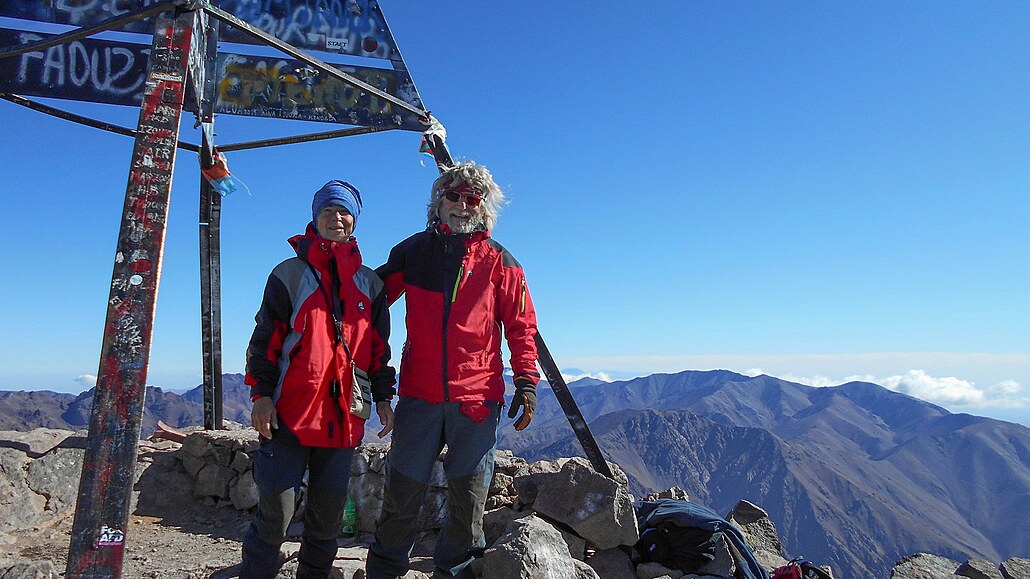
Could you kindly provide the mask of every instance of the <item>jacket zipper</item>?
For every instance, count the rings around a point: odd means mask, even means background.
[[[526,285],[525,278],[521,278],[521,289],[520,310],[520,314],[525,314],[526,298]]]
[[[442,382],[443,398],[444,402],[449,402],[448,356],[448,350],[447,345],[448,339],[448,323],[451,304],[456,296],[457,283],[456,281],[451,300],[444,298],[444,309],[442,319]],[[445,267],[443,269],[444,280],[446,288],[447,267],[452,249],[452,245],[447,237],[442,237]]]

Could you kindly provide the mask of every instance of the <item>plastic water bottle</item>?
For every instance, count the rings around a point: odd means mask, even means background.
[[[219,193],[223,197],[240,190],[250,195],[249,188],[242,181],[230,174],[226,174],[225,176],[214,180],[210,180],[209,182],[213,189]]]
[[[237,191],[242,191],[250,195],[249,189],[243,181],[234,176],[229,172],[226,159],[222,153],[216,150],[214,154],[214,164],[209,168],[200,170],[202,174],[214,190],[224,197]]]
[[[343,522],[341,534],[345,537],[352,537],[356,536],[357,532],[356,505],[352,498],[348,494],[343,516]]]

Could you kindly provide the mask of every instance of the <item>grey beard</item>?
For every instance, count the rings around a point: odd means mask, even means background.
[[[471,233],[481,229],[482,223],[478,220],[469,220],[455,227],[451,228],[457,233]]]
[[[454,233],[460,233],[465,234],[474,232],[483,229],[483,224],[482,220],[473,218],[463,222],[458,222],[452,223],[449,219],[446,223]]]

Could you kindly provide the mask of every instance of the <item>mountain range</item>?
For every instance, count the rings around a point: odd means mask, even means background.
[[[685,489],[692,499],[725,514],[742,498],[767,510],[790,554],[833,565],[838,578],[888,577],[892,566],[907,555],[924,552],[961,560],[977,557],[993,561],[1030,554],[1030,430],[1022,425],[964,414],[953,414],[938,406],[868,383],[854,382],[828,388],[814,388],[767,376],[749,377],[726,371],[689,371],[608,383],[586,378],[568,385],[606,458],[620,465],[629,477],[631,493],[638,497],[675,486]],[[0,430],[25,430],[39,427],[87,429],[93,390],[76,395],[47,392],[0,392]],[[584,455],[550,388],[542,382],[533,425],[520,433],[503,425],[497,444],[530,461]],[[200,386],[181,395],[148,386],[142,435],[149,436],[159,419],[175,427],[203,424],[203,395]],[[251,400],[241,374],[223,375],[223,418],[247,425]],[[369,421],[369,434],[379,429]]]

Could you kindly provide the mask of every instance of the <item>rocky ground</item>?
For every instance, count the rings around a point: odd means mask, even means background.
[[[240,551],[240,540],[248,517],[246,513],[227,507],[215,508],[189,497],[189,482],[179,466],[162,447],[173,443],[156,443],[142,448],[140,465],[146,468],[139,476],[136,510],[131,517],[127,535],[123,575],[127,577],[206,577],[237,562]],[[11,562],[50,561],[60,577],[65,569],[74,512],[70,508],[61,510],[50,519],[38,525],[5,535],[8,544],[3,546],[3,559]]]
[[[697,577],[650,563],[632,561],[621,549],[637,540],[636,524],[621,470],[616,469],[617,482],[595,473],[584,459],[562,459],[529,464],[505,450],[500,453],[487,504],[497,508],[487,513],[484,529],[490,549],[472,566],[476,575],[496,579],[527,577],[593,577],[627,579]],[[250,430],[235,432],[197,432],[182,439],[141,441],[122,575],[127,578],[224,579],[237,576],[235,567],[255,496],[247,458],[256,437]],[[39,429],[26,433],[0,431],[0,579],[40,579],[64,576],[86,433]],[[971,558],[964,563],[933,555],[920,554],[902,559],[889,574],[892,579],[1030,579],[1030,558],[1012,558],[1000,564]],[[365,533],[372,531],[380,500],[386,445],[363,445],[354,459],[351,484],[363,499],[356,506],[356,528]],[[774,525],[763,509],[742,500],[726,518],[741,529],[760,564],[770,570],[786,562]],[[368,534],[356,539],[341,539],[333,576],[337,579],[363,579]],[[431,543],[417,544],[410,579],[428,579],[432,573]],[[443,489],[434,487],[427,500],[434,505],[423,529],[439,528]],[[286,561],[278,578],[295,577],[297,541],[288,541],[282,550]],[[703,568],[712,575],[733,576],[730,552]],[[687,499],[682,490],[673,488],[652,498]]]
[[[123,565],[123,576],[129,578],[224,578],[236,576],[232,567],[239,562],[242,537],[251,515],[225,504],[216,506],[192,496],[192,482],[170,451],[180,445],[167,441],[142,441],[135,496],[136,502],[126,535],[126,553]],[[55,577],[64,577],[74,512],[73,503],[77,486],[67,476],[77,476],[76,469],[81,469],[81,454],[79,450],[79,459],[60,466],[51,465],[40,475],[47,483],[12,484],[3,489],[5,494],[32,495],[37,506],[47,505],[46,516],[37,517],[32,511],[4,513],[7,532],[0,532],[0,574],[4,577],[48,577],[46,570],[52,568]],[[7,446],[0,445],[0,476],[13,469],[11,457],[19,453],[43,454],[55,445],[77,446],[76,436],[61,440],[38,430],[35,434],[6,432]],[[350,579],[363,567],[368,545],[359,540],[342,539],[336,565],[337,576]],[[425,577],[433,565],[420,555],[409,578]],[[23,567],[31,563],[34,567],[21,570],[21,575],[2,572],[17,563]],[[283,547],[284,558],[297,551],[299,543],[287,542]],[[280,577],[293,577],[296,565],[288,560]],[[66,450],[55,454],[74,455],[75,450]]]

